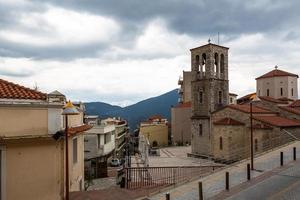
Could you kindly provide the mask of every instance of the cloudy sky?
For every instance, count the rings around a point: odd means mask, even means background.
[[[217,43],[217,33],[220,32],[220,44],[230,48],[229,64],[230,91],[242,95],[255,90],[255,77],[272,70],[276,64],[280,69],[300,74],[300,1],[296,0],[283,1],[279,0],[155,0],[78,0],[74,1],[50,0],[41,1],[11,0],[0,0],[0,78],[12,81],[33,88],[35,84],[44,92],[59,90],[73,100],[92,101],[101,101],[119,105],[128,105],[152,96],[156,96],[176,88],[178,79],[183,70],[190,70],[190,49],[207,43],[208,38]]]

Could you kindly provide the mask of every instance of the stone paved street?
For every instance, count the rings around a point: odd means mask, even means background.
[[[249,161],[244,161],[237,164],[232,165],[229,167],[211,175],[198,180],[177,187],[149,197],[149,199],[154,200],[165,200],[165,193],[168,192],[171,194],[171,200],[189,200],[198,199],[198,181],[203,181],[204,198],[207,199],[211,198],[224,190],[225,186],[225,173],[227,170],[230,174],[230,188],[238,185],[241,183],[246,182],[246,166]],[[262,174],[272,170],[279,167],[280,163],[280,151],[284,151],[284,158],[285,162],[292,161],[292,149],[294,146],[297,147],[297,157],[300,157],[300,142],[294,143],[255,158],[255,166],[256,171],[252,171],[251,177],[257,177]]]

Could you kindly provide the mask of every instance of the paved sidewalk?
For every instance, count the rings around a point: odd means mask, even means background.
[[[228,171],[230,175],[230,187],[233,187],[247,181],[246,172],[246,165],[251,161],[247,160],[241,162],[237,164],[234,164],[227,168],[208,176],[198,180],[170,189],[155,195],[148,197],[149,199],[154,200],[165,200],[165,194],[169,191],[172,200],[190,200],[199,199],[198,192],[198,182],[202,181],[203,185],[204,197],[205,199],[209,199],[225,190],[225,172]],[[300,158],[300,142],[296,142],[281,148],[264,154],[254,159],[254,167],[256,170],[251,172],[251,178],[257,177],[265,173],[275,169],[280,166],[280,151],[284,151],[284,162],[288,162],[292,161],[292,153],[293,147],[297,147],[297,158]]]

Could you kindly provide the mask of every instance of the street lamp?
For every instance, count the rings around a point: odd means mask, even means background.
[[[68,146],[68,116],[71,115],[78,115],[79,113],[79,112],[75,106],[70,102],[72,101],[68,101],[66,105],[63,108],[62,116],[63,115],[65,115],[65,142],[66,146],[65,150],[66,164],[66,179],[65,183],[66,191],[66,200],[69,200],[69,163]]]

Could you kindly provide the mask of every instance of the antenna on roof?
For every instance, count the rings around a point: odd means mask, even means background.
[[[208,41],[209,45],[211,43],[211,39],[209,37]]]
[[[219,40],[219,31],[218,34],[218,46],[220,41]]]
[[[278,68],[277,64],[276,66],[275,64],[275,70],[279,69]]]

